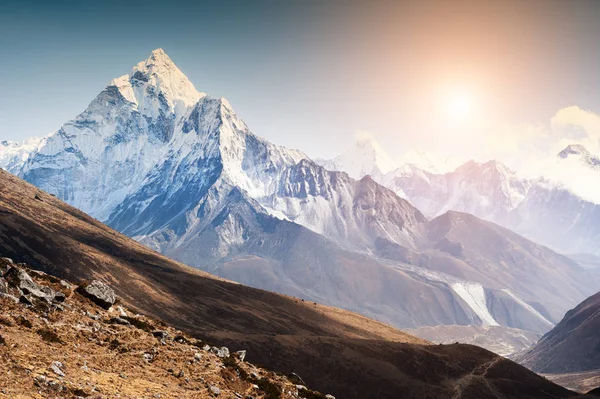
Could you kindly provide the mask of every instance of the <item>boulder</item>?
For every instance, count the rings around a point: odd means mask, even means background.
[[[230,352],[228,348],[227,347],[223,347],[219,348],[213,346],[210,350],[211,352],[215,353],[218,357],[222,358],[226,358],[230,357]]]
[[[109,286],[98,280],[94,280],[89,284],[84,286],[80,286],[78,290],[81,294],[87,297],[99,306],[105,309],[109,309],[116,301],[116,296],[113,290]]]
[[[114,317],[109,320],[109,324],[113,324],[124,325],[128,326],[132,324],[127,320],[119,317]]]
[[[236,354],[240,361],[243,363],[246,355],[246,350],[239,350],[241,351],[237,351]]]
[[[25,270],[12,266],[4,276],[5,280],[11,285],[21,290],[23,294],[50,302],[54,299],[55,293],[52,289],[46,286],[38,285]]]
[[[152,332],[152,335],[158,339],[162,341],[164,341],[168,339],[169,337],[169,335],[167,331],[163,331],[157,330]]]
[[[54,361],[51,366],[52,371],[56,374],[61,377],[64,377],[65,375],[63,371],[62,372],[63,365],[62,363],[58,361]]]

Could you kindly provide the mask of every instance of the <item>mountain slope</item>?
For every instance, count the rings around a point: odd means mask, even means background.
[[[507,226],[524,235],[564,253],[579,253],[600,254],[600,205],[585,200],[575,195],[566,188],[540,181],[530,189],[527,196],[511,214]]]
[[[408,398],[435,398],[440,397],[483,398],[501,395],[519,398],[569,397],[574,394],[555,385],[514,363],[477,347],[465,345],[437,346],[424,345],[423,341],[385,325],[352,313],[250,288],[223,280],[177,263],[110,229],[92,218],[34,187],[5,172],[0,170],[0,247],[3,254],[60,277],[71,277],[74,281],[96,278],[111,284],[130,308],[160,318],[178,328],[216,343],[227,343],[232,350],[249,349],[248,359],[287,372],[296,372],[317,390],[327,385],[326,390],[341,397],[356,398],[375,395],[382,398],[397,398],[399,393]]]
[[[519,362],[536,371],[547,373],[561,373],[580,372],[600,369],[600,354],[598,350],[600,346],[600,337],[598,333],[600,326],[600,293],[597,293],[584,301],[573,309],[566,313],[565,317],[549,332],[542,337],[530,350],[518,358]]]
[[[485,285],[490,288],[495,288],[508,295],[516,294],[534,306],[540,314],[537,318],[540,323],[549,325],[546,319],[558,321],[565,312],[564,303],[571,303],[590,291],[598,281],[573,261],[546,248],[536,244],[501,226],[481,220],[471,215],[457,212],[448,212],[428,223],[427,234],[436,247],[444,251],[452,251],[469,265],[477,272],[485,271],[486,276],[492,280]],[[536,304],[535,298],[545,298],[546,305]],[[560,292],[556,293],[556,287],[560,287]],[[523,328],[523,326],[513,325],[512,327]]]
[[[245,361],[239,355],[207,344],[146,316],[137,315],[120,305],[105,309],[82,295],[85,288],[43,273],[26,269],[22,263],[17,265],[1,258],[0,284],[5,292],[0,297],[2,312],[0,319],[0,384],[3,396],[14,398],[36,397],[59,398],[97,397],[101,393],[103,397],[138,398],[140,394],[163,399],[204,398],[216,395],[230,397],[245,395],[264,398],[274,391],[281,392],[281,397],[289,399],[304,395],[313,394],[322,399],[325,395],[297,388],[297,381],[257,367]],[[24,281],[15,279],[16,274],[28,281],[28,286],[55,296],[49,303],[30,294],[25,296],[36,305],[15,302],[11,294],[19,295],[18,286]],[[104,286],[102,292],[114,297],[109,286]],[[94,281],[95,287],[100,287],[99,281]]]

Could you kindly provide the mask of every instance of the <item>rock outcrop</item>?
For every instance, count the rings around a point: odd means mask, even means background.
[[[300,392],[291,379],[244,362],[241,352],[232,357],[228,348],[211,346],[150,318],[136,314],[121,306],[110,307],[117,301],[116,293],[107,285],[96,280],[73,289],[73,285],[41,272],[29,269],[25,264],[16,264],[0,259],[0,286],[7,294],[0,298],[0,397],[24,397],[71,398],[91,397],[95,398],[106,397],[136,398],[141,396],[166,399],[212,397],[297,399]],[[304,388],[301,397],[325,399],[325,395]],[[20,294],[32,302],[21,301],[17,303],[7,297]]]

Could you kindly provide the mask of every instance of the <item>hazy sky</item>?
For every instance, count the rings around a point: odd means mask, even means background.
[[[302,0],[274,1],[97,1],[0,1],[0,83],[0,139],[17,140],[50,133],[81,112],[111,79],[126,73],[153,50],[161,46],[200,91],[226,98],[254,132],[279,144],[301,149],[313,156],[332,157],[351,144],[356,131],[369,131],[394,157],[414,146],[448,155],[482,157],[492,150],[499,154],[540,145],[549,147],[566,138],[556,127],[576,125],[585,129],[600,128],[600,117],[582,110],[600,111],[600,1],[511,1],[435,2]],[[448,111],[465,97],[469,108],[458,116]],[[576,138],[597,141],[598,134],[580,134]],[[556,117],[558,111],[572,105],[579,106]]]

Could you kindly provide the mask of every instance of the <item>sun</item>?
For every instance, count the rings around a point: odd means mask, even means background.
[[[462,119],[468,116],[472,111],[472,101],[468,96],[464,95],[459,95],[448,99],[447,110],[449,115],[457,119]]]
[[[466,92],[461,92],[457,93],[451,93],[445,101],[446,102],[445,106],[447,115],[453,119],[459,121],[463,121],[473,116],[474,110],[474,104],[472,96]]]
[[[454,87],[453,88],[444,90],[441,99],[441,106],[446,117],[456,122],[467,122],[472,120],[476,115],[476,102],[473,93],[464,88]]]

